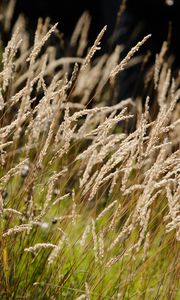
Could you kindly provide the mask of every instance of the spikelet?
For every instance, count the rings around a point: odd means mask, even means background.
[[[53,244],[49,243],[39,243],[35,244],[35,245],[28,248],[25,248],[24,251],[26,252],[30,252],[35,253],[40,250],[43,249],[56,248],[57,246]]]
[[[38,28],[35,36],[35,41],[34,46],[31,53],[27,59],[28,63],[30,61],[31,66],[35,61],[35,60],[39,53],[41,49],[46,42],[49,38],[54,31],[55,33],[55,31],[57,27],[58,23],[56,23],[41,39],[40,41],[39,39],[38,32]]]
[[[88,44],[88,35],[90,27],[91,21],[91,19],[89,15],[87,13],[87,16],[82,30],[80,39],[79,44],[77,51],[77,56],[82,56]]]
[[[18,216],[22,216],[22,213],[21,212],[11,208],[5,208],[4,211],[5,212],[14,214]]]
[[[96,232],[95,222],[93,218],[92,221],[92,234],[94,246],[94,250],[95,262],[99,261],[98,260],[98,240]]]
[[[55,246],[47,260],[49,265],[51,265],[57,257],[62,247],[65,240],[66,240],[66,236],[64,234],[61,239],[60,237],[60,239],[56,247]]]
[[[70,44],[73,48],[74,47],[78,44],[77,43],[80,36],[82,39],[84,29],[87,25],[87,29],[89,26],[89,22],[88,22],[90,18],[88,12],[85,11],[81,16],[78,21],[75,28],[73,33],[71,37]]]
[[[157,89],[158,88],[159,76],[163,61],[165,55],[168,49],[168,43],[165,41],[162,46],[160,53],[156,55],[156,59],[154,69],[154,81],[155,89]]]
[[[126,65],[134,55],[139,49],[151,36],[152,35],[148,35],[144,37],[142,41],[138,42],[137,45],[132,48],[128,53],[125,58],[121,61],[119,65],[118,65],[111,71],[110,76],[110,80],[113,80],[118,73],[123,70],[124,70],[124,69]]]
[[[91,228],[89,224],[88,224],[85,229],[82,235],[82,237],[79,243],[80,243],[81,246],[84,247],[87,237],[90,232]]]
[[[15,167],[10,169],[4,176],[0,178],[0,185],[2,184],[6,184],[9,180],[12,177],[20,173],[20,171],[22,167],[23,165],[24,167],[24,164],[28,163],[28,159],[25,159],[25,160],[16,165]]]
[[[115,204],[116,206],[117,200],[115,200],[107,206],[101,213],[97,216],[96,221],[98,221],[105,215],[106,215],[107,212],[110,212],[108,211],[112,209],[113,206],[114,208]]]
[[[85,71],[90,62],[96,51],[102,49],[99,47],[100,43],[100,42],[104,34],[107,29],[107,26],[104,26],[104,27],[99,34],[94,43],[94,44],[89,51],[81,67],[81,71]]]
[[[103,264],[104,256],[104,251],[105,253],[104,246],[104,232],[102,229],[99,234],[98,240],[99,246],[99,251],[100,263]]]
[[[13,61],[17,52],[22,41],[21,37],[20,39],[20,34],[19,27],[13,34],[11,39],[8,43],[3,54],[3,61],[2,59],[3,65],[3,73],[2,71],[3,79],[3,91],[7,91],[6,90],[13,75],[14,65]]]
[[[6,232],[2,234],[3,237],[7,237],[12,235],[26,231],[28,231],[32,229],[32,224],[21,224],[23,225],[16,226],[7,230]]]

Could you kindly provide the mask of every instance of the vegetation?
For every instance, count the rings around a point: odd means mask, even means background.
[[[1,46],[0,99],[0,266],[0,299],[7,299],[156,299],[167,300],[180,298],[178,281],[179,276],[180,204],[180,153],[179,149],[180,107],[178,102],[180,94],[180,85],[179,76],[172,77],[169,62],[164,60],[168,43],[164,43],[155,63],[147,72],[142,99],[127,99],[114,104],[118,74],[135,63],[134,54],[150,36],[146,37],[131,50],[124,59],[118,62],[123,47],[117,46],[112,54],[95,56],[106,28],[102,30],[92,47],[87,50],[88,15],[84,13],[77,26],[70,42],[75,56],[62,56],[57,41],[60,36],[56,25],[50,27],[49,20],[39,21],[32,47],[29,43],[29,35],[25,27],[25,21],[21,15],[12,29],[13,34],[6,47]],[[9,30],[7,20],[1,19],[2,25],[5,31]],[[149,94],[147,86],[153,86],[153,93]]]

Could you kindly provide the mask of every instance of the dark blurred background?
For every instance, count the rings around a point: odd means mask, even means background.
[[[127,0],[125,12],[121,19],[118,30],[116,32],[116,42],[118,43],[126,41],[127,48],[144,36],[145,34],[152,33],[152,37],[148,44],[148,45],[153,53],[159,51],[163,41],[168,38],[171,44],[171,52],[175,54],[178,60],[180,56],[180,0]],[[105,36],[105,42],[107,46],[110,39],[115,25],[118,11],[122,0],[38,0],[33,0],[29,1],[25,0],[17,0],[15,12],[16,17],[22,11],[28,19],[29,28],[35,28],[39,16],[43,17],[50,16],[53,23],[55,22],[59,22],[59,27],[67,39],[71,34],[77,21],[83,12],[83,11],[88,10],[92,18],[90,34],[90,40],[93,41],[102,27],[106,24],[108,25],[108,30]]]
[[[53,23],[58,22],[59,24],[59,28],[64,34],[65,38],[67,38],[71,35],[76,24],[78,20],[84,11],[88,11],[92,17],[90,33],[90,39],[94,39],[103,26],[107,24],[109,29],[106,38],[109,36],[114,26],[119,5],[119,0],[115,0],[109,5],[110,0],[59,0],[61,1],[53,0],[33,0],[29,1],[25,0],[17,0],[17,3],[15,11],[15,17],[22,11],[28,18],[28,23],[31,28],[36,26],[38,17],[42,17],[44,18],[48,16],[50,17]]]

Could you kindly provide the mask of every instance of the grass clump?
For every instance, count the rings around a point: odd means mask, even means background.
[[[40,20],[35,34],[34,45],[30,47],[23,20],[21,16],[14,27],[12,38],[3,50],[0,78],[0,112],[1,116],[0,139],[0,243],[1,262],[0,267],[0,299],[164,299],[179,299],[178,280],[179,276],[180,200],[179,103],[179,77],[173,79],[168,64],[162,58],[162,50],[152,68],[150,83],[154,85],[154,97],[152,107],[147,92],[145,106],[137,99],[127,99],[117,104],[109,105],[109,101],[113,99],[118,73],[131,64],[130,58],[136,51],[135,47],[120,64],[118,60],[121,49],[118,45],[112,54],[93,58],[99,47],[105,27],[91,48],[83,58],[75,56],[59,58],[57,48],[47,42],[51,35],[58,36],[57,25],[50,27],[49,22]],[[86,47],[83,46],[79,48],[83,56]],[[153,104],[158,107],[152,115]]]

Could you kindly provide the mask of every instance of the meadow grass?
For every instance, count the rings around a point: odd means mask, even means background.
[[[176,300],[180,298],[179,287],[180,193],[180,154],[179,150],[180,110],[179,104],[180,88],[179,77],[171,74],[169,61],[164,58],[166,43],[163,44],[161,52],[157,55],[155,64],[148,70],[144,88],[145,98],[129,99],[114,103],[118,74],[135,63],[137,59],[132,57],[150,36],[146,37],[133,48],[120,63],[119,57],[122,50],[121,46],[117,46],[112,54],[97,54],[106,28],[102,30],[91,48],[87,50],[86,36],[83,21],[88,19],[88,15],[84,14],[75,31],[70,46],[74,56],[61,57],[59,48],[52,38],[58,39],[59,35],[56,25],[50,27],[49,20],[39,20],[32,47],[29,42],[29,35],[25,27],[25,21],[21,15],[12,29],[12,37],[6,46],[1,45],[0,96],[0,255],[0,299],[7,299],[139,299],[147,299]],[[2,21],[1,27],[8,31],[7,21]],[[150,95],[147,86],[147,80],[154,91]]]

